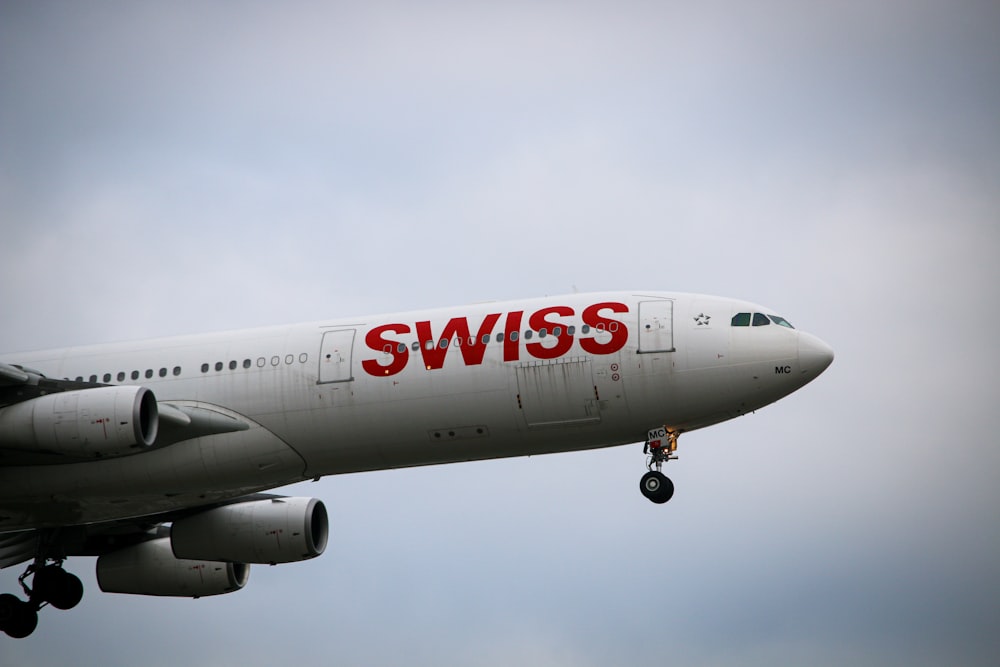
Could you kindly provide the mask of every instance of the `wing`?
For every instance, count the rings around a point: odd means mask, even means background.
[[[150,390],[136,385],[112,385],[51,378],[24,366],[0,363],[0,466],[39,465],[65,463],[136,454],[197,437],[247,430],[250,424],[233,416],[190,401],[158,402]]]
[[[37,623],[37,609],[46,602],[62,610],[75,606],[84,592],[78,578],[62,569],[63,560],[76,556],[97,556],[96,573],[101,591],[162,596],[193,597],[222,594],[239,590],[247,583],[250,562],[273,565],[315,558],[325,550],[329,532],[327,512],[322,502],[313,498],[253,494],[221,503],[132,519],[52,529],[0,533],[0,568],[34,560],[19,580],[28,599],[25,603],[8,594],[0,604],[0,629],[17,638],[29,635]],[[33,576],[30,588],[24,579]]]

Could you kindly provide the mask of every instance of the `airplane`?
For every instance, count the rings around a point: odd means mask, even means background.
[[[329,518],[322,500],[265,493],[288,484],[337,474],[581,450],[642,442],[646,467],[639,489],[654,504],[669,501],[675,488],[661,467],[675,458],[679,435],[753,412],[803,387],[831,365],[834,351],[818,337],[796,329],[773,310],[740,300],[658,290],[577,294],[123,343],[96,345],[0,356],[0,568],[30,562],[18,581],[25,597],[0,594],[0,629],[13,638],[27,637],[36,629],[40,608],[70,609],[82,600],[83,584],[62,566],[69,557],[96,556],[96,581],[104,592],[196,598],[241,590],[248,581],[249,565],[293,562],[320,556],[329,540]]]

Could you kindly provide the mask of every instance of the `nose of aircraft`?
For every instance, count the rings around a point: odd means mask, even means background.
[[[799,332],[798,349],[798,356],[802,372],[807,373],[814,378],[826,369],[832,362],[834,358],[834,353],[831,347],[817,337],[804,332]]]

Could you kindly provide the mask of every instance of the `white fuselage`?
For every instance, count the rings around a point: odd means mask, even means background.
[[[731,326],[735,314],[771,312],[746,302],[690,294],[615,292],[575,295],[230,332],[3,356],[0,360],[36,369],[47,377],[148,387],[160,403],[207,409],[251,424],[248,430],[197,437],[129,456],[89,461],[31,465],[0,465],[0,530],[89,523],[196,506],[323,475],[594,448],[644,441],[648,430],[661,424],[678,433],[733,418],[771,403],[814,379],[833,359],[829,348],[813,336],[785,326]]]

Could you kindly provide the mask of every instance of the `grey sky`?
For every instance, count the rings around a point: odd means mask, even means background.
[[[0,664],[63,665],[85,654],[104,664],[607,665],[994,664],[1000,649],[1000,546],[996,390],[1000,289],[1000,8],[991,2],[703,3],[371,3],[359,8],[335,3],[2,3],[0,11],[0,350],[20,350],[572,291],[637,288],[707,292],[763,302],[834,346],[838,359],[814,385],[754,415],[685,436],[671,471],[678,493],[668,506],[654,507],[639,495],[640,447],[330,478],[292,490],[325,499],[335,527],[326,555],[305,564],[253,569],[247,590],[210,600],[160,600],[99,594],[88,558],[71,564],[89,591],[74,612],[43,611],[39,632],[23,642],[0,641]],[[14,590],[18,571],[2,571],[0,591]]]

